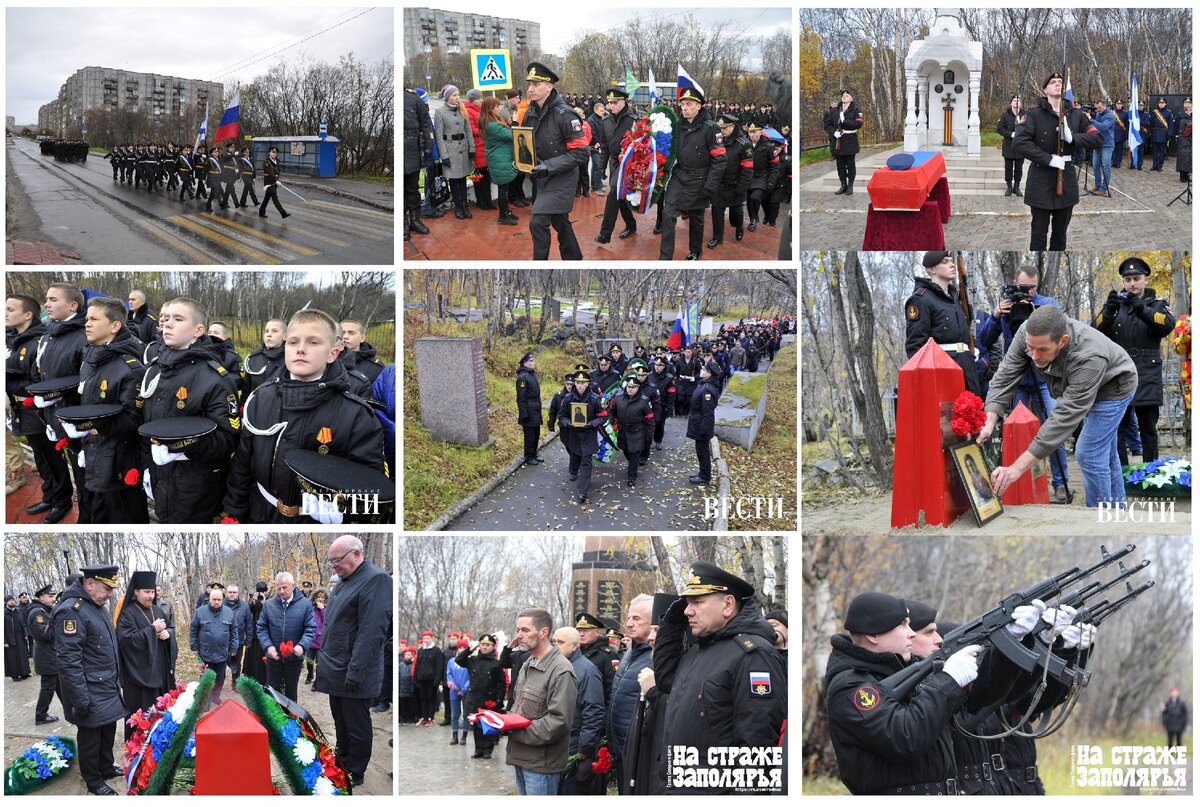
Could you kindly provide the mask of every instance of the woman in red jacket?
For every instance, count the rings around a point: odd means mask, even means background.
[[[475,174],[481,177],[474,182],[477,207],[482,210],[496,210],[491,197],[491,185],[487,165],[484,140],[479,123],[482,95],[481,91],[473,88],[467,92],[467,100],[463,106],[469,120],[475,141],[475,149],[474,158]]]

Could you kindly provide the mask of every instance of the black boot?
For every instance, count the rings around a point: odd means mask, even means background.
[[[412,231],[422,235],[428,235],[430,231],[426,225],[424,225],[421,219],[421,214],[419,209],[415,209],[411,211],[411,229]]]
[[[1012,195],[1013,191],[1012,190],[1012,182],[1006,182],[1006,191],[1004,196],[1008,197]]]
[[[458,732],[452,730],[452,738],[449,745],[459,745],[459,741]]]
[[[403,241],[411,241],[411,232],[410,228],[411,216],[410,211],[406,210],[404,213],[403,232]],[[307,684],[311,678],[311,668],[309,671],[309,679],[305,679]]]
[[[1013,183],[1013,194],[1019,197],[1023,196],[1019,186],[1019,181]]]
[[[839,190],[834,192],[836,196],[847,193],[846,181],[842,178],[841,183]],[[752,224],[755,224],[754,219],[752,219]],[[753,225],[750,229],[756,229]]]

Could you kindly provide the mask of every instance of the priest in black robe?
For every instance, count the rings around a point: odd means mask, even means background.
[[[16,682],[30,677],[31,673],[29,662],[29,648],[27,631],[22,611],[18,607],[16,597],[6,596],[4,615],[4,675]]]
[[[156,604],[156,573],[152,571],[135,571],[131,575],[125,597],[117,611],[116,624],[123,700],[130,714],[153,705],[157,698],[175,687],[175,665],[177,656],[176,630],[169,625],[161,607]],[[135,730],[126,723],[125,730],[126,742]]]

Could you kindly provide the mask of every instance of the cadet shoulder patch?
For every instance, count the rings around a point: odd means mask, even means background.
[[[919,308],[914,304],[907,305],[906,316],[908,320],[918,320],[920,313]]]
[[[878,691],[874,687],[868,686],[860,686],[853,694],[852,699],[855,706],[859,711],[870,711],[874,709],[878,706],[880,698]]]
[[[67,619],[63,621],[63,635],[77,635],[77,623],[75,619]]]
[[[571,120],[570,124],[573,131],[579,133],[582,131],[582,127],[581,122],[577,116]]]
[[[710,393],[706,393],[705,396],[705,400],[711,400],[712,396]]]
[[[1155,312],[1153,319],[1156,325],[1164,325],[1166,321],[1166,315],[1161,312]]]
[[[753,672],[749,672],[750,686],[750,695],[757,697],[767,697],[771,695],[772,689],[770,676],[770,672]]]
[[[35,617],[35,622],[39,623],[40,624],[45,622],[45,616],[40,614]]]

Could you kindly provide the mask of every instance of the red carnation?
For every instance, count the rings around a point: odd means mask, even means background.
[[[983,410],[983,401],[972,392],[964,391],[955,400],[952,407],[951,427],[955,435],[959,437],[965,437],[980,432],[986,420],[986,415]]]
[[[239,524],[240,522],[239,520],[230,516],[226,516],[221,519],[219,523],[224,524]]]
[[[22,406],[25,408],[32,408],[34,405],[34,401],[33,397],[26,397],[22,399]]]
[[[488,709],[493,709],[496,705],[494,700],[489,699],[485,701],[484,706]]]
[[[135,468],[131,468],[126,473],[124,477],[124,483],[128,486],[134,486],[138,484],[139,480],[139,471]]]
[[[292,655],[294,648],[294,643],[291,641],[285,641],[279,645],[279,651],[282,657],[285,658]]]
[[[597,760],[591,763],[592,773],[599,774],[603,774],[609,771],[612,766],[612,760],[611,755],[607,747],[602,746],[599,750],[597,756]]]
[[[55,450],[60,451],[67,446],[68,442],[67,438],[62,438],[57,441],[55,445]]]

